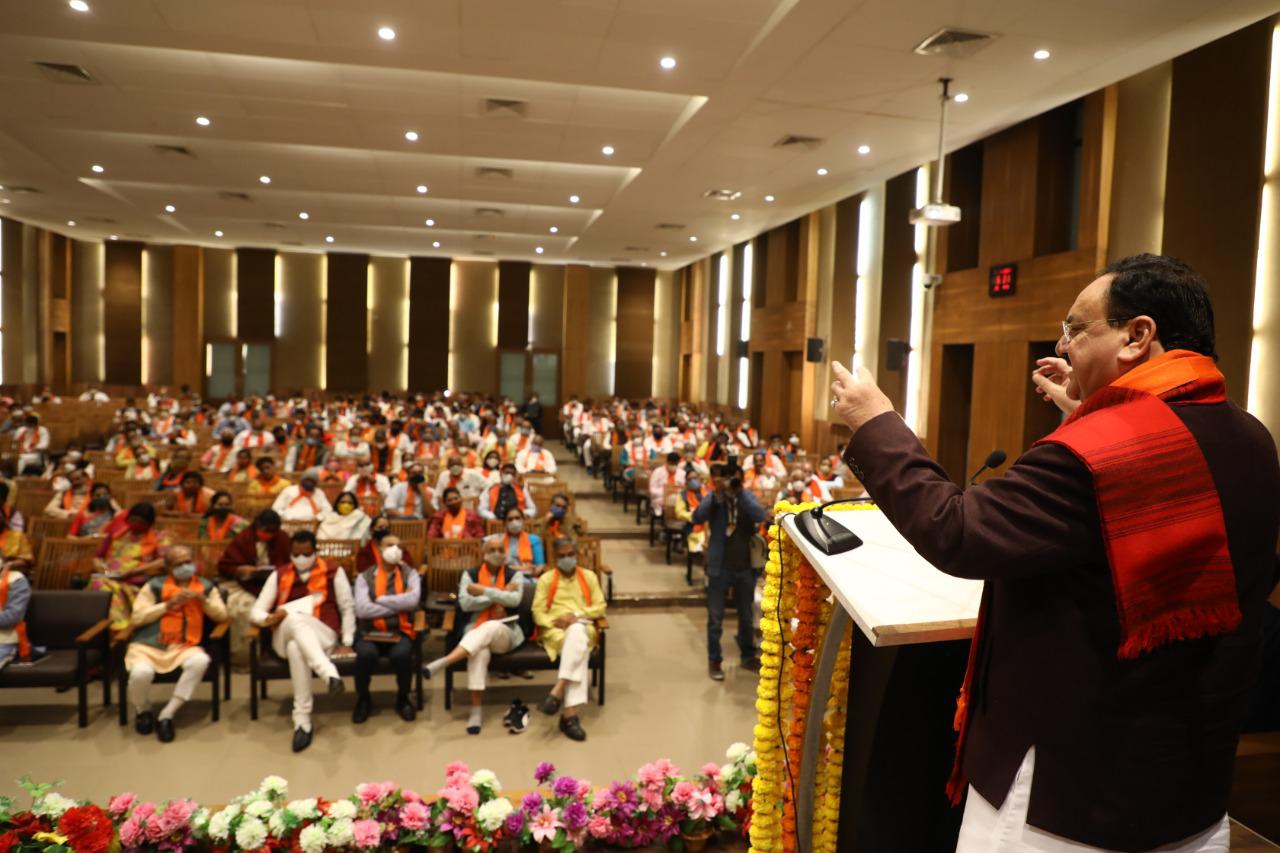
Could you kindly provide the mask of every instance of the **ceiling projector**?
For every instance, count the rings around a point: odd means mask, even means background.
[[[942,203],[928,203],[921,207],[913,210],[909,213],[909,220],[912,225],[921,225],[941,227],[957,224],[961,221],[961,210],[958,206]]]

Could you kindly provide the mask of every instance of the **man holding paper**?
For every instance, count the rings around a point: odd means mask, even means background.
[[[1080,293],[1065,320],[1057,354],[1034,378],[1042,394],[1073,413],[1060,428],[1027,451],[1004,476],[962,492],[933,461],[864,369],[855,376],[836,363],[832,407],[853,432],[844,459],[895,527],[931,563],[948,574],[988,581],[956,717],[959,740],[949,793],[955,803],[970,787],[958,851],[1220,851],[1230,843],[1226,810],[1238,734],[1258,668],[1263,604],[1275,583],[1275,549],[1280,519],[1280,471],[1274,442],[1263,425],[1228,400],[1223,376],[1215,366],[1213,311],[1203,279],[1173,258],[1143,255],[1116,262]]]

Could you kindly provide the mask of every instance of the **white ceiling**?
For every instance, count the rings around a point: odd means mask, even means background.
[[[35,194],[0,191],[0,213],[81,237],[382,253],[516,258],[676,267],[929,160],[936,145],[937,77],[950,75],[971,100],[952,109],[952,148],[1161,62],[1277,11],[1276,0],[385,0],[91,0],[89,13],[74,12],[63,0],[0,0],[0,185],[37,187]],[[917,56],[910,48],[943,25],[994,33],[1000,37],[968,60]],[[33,62],[80,64],[99,85],[50,83]],[[524,118],[485,114],[488,97],[527,102]],[[773,148],[786,133],[821,137],[817,150]],[[733,203],[705,199],[712,187],[742,191]],[[158,155],[156,145],[185,146],[194,157]],[[511,179],[477,177],[480,168],[510,169]],[[392,43],[377,38],[383,24],[398,31]],[[658,67],[667,54],[679,60],[671,72]],[[1048,62],[1031,59],[1039,47],[1053,52]],[[248,193],[248,202],[219,193]]]

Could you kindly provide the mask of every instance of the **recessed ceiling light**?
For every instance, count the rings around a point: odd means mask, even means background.
[[[301,220],[309,220],[309,212],[303,211],[298,213],[298,218]]]
[[[868,155],[871,151],[870,145],[862,144],[857,149],[857,153],[861,155]]]
[[[424,224],[428,227],[435,227],[435,219],[429,218],[424,221]]]
[[[764,196],[764,201],[767,203],[773,203],[775,200],[775,196],[770,194]]]
[[[661,257],[667,257],[668,253],[665,251],[661,251],[660,254]]]
[[[535,252],[540,255],[544,253],[544,251],[543,247],[539,246],[535,248]]]
[[[730,217],[732,221],[737,221],[741,219],[741,215],[738,213],[733,213]]]
[[[332,235],[326,235],[324,239],[326,243],[332,243],[336,240],[335,239]]]
[[[82,12],[82,13],[90,11],[89,4],[83,0],[69,0],[68,4],[70,8],[78,12]]]
[[[438,241],[434,241],[432,244],[433,248],[437,248],[437,249],[441,247],[441,243]]]
[[[206,127],[211,124],[210,118],[203,116],[197,116],[195,120],[198,125]]]
[[[270,184],[273,180],[269,177],[271,176],[263,175],[259,177],[260,183],[266,185]]]
[[[549,233],[554,234],[558,233],[558,229],[559,230],[557,226],[551,226],[549,229]]]
[[[74,227],[77,225],[76,221],[72,220],[68,220],[66,224],[70,227]]]
[[[98,164],[93,164],[90,169],[95,173],[100,174],[105,171],[104,167]]]
[[[410,130],[404,134],[406,140],[412,142],[418,141],[419,137],[418,132]]]
[[[615,152],[614,146],[609,145],[604,145],[601,150],[604,156],[612,156]]]
[[[415,190],[420,194],[425,194],[429,191],[427,185],[418,185]]]
[[[220,238],[224,236],[224,232],[221,230],[215,230],[214,234],[216,238],[217,237]]]
[[[109,240],[114,241],[118,240],[118,235],[113,234],[109,236]]]
[[[955,95],[954,100],[957,103],[966,103],[969,99],[969,94],[962,92]]]
[[[665,56],[660,59],[660,67],[666,70],[671,70],[675,68],[677,64],[677,60],[671,56]]]
[[[1038,49],[1033,54],[1033,58],[1041,61],[1049,59],[1051,55],[1050,51],[1046,49]]]
[[[396,37],[396,31],[391,27],[387,26],[383,26],[378,29],[377,33],[380,38],[386,41],[393,41]]]
[[[696,243],[698,239],[696,236],[692,235],[688,238],[690,242]]]
[[[176,208],[173,204],[169,204],[164,208],[167,213],[172,213],[176,212]]]
[[[572,204],[576,204],[580,202],[580,197],[575,194],[569,197],[569,202]]]
[[[0,199],[0,204],[4,204],[7,205],[11,203],[9,198]]]
[[[828,174],[828,170],[825,168],[818,168],[816,172],[818,176],[825,176]]]

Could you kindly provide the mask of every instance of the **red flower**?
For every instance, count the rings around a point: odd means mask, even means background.
[[[12,831],[22,836],[30,836],[42,832],[49,832],[52,828],[45,820],[29,812],[23,812],[13,816],[9,821]]]
[[[109,816],[99,807],[95,805],[72,807],[64,813],[58,824],[58,832],[67,838],[68,845],[77,853],[105,853],[114,839],[114,828]]]
[[[22,839],[20,835],[13,831],[9,831],[0,836],[0,853],[7,853],[15,847],[22,843]]]

